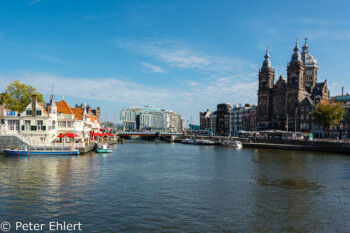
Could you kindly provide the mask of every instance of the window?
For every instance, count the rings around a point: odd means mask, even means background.
[[[37,130],[39,131],[43,131],[44,130],[43,121],[42,120],[38,120],[37,123]]]
[[[70,128],[74,127],[74,122],[68,121],[67,122],[67,127],[71,127]]]
[[[32,110],[26,110],[26,115],[32,115]]]
[[[13,130],[19,130],[20,126],[19,128],[19,120],[8,120],[8,126],[9,130],[15,131]]]
[[[41,114],[42,116],[42,111],[40,110],[36,110],[36,115],[40,116]]]
[[[52,122],[52,130],[56,129],[55,128],[56,122],[54,119]]]
[[[59,121],[58,123],[58,127],[63,128],[67,127],[66,126],[66,121]]]
[[[25,130],[28,130],[28,132],[31,128],[31,121],[29,120],[25,120],[24,124],[25,126]]]

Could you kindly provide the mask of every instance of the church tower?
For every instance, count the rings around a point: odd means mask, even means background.
[[[302,50],[303,48],[301,56],[305,69],[305,75],[304,73],[305,81],[305,86],[308,91],[309,91],[314,87],[317,82],[317,78],[318,64],[316,58],[311,55],[309,51],[309,46],[307,43],[307,38],[305,38],[305,43],[303,47],[302,46]]]
[[[290,91],[294,91],[303,92],[304,90],[304,67],[299,50],[298,44],[297,41],[294,50],[293,48],[294,52],[290,62],[287,67],[287,83]]]
[[[295,102],[293,103],[302,101],[305,97],[305,79],[304,75],[305,75],[304,69],[305,71],[303,60],[302,62],[301,56],[299,52],[298,41],[297,41],[294,48],[294,52],[290,61],[287,67],[287,87],[288,85],[287,98],[288,102],[294,101]]]
[[[292,55],[291,60],[287,67],[287,91],[286,96],[287,104],[286,108],[288,116],[289,121],[287,124],[290,128],[299,130],[297,126],[298,126],[299,122],[297,115],[299,103],[305,98],[305,74],[304,70],[305,70],[301,55],[300,56],[299,49],[297,41]],[[295,126],[295,121],[297,123]],[[297,117],[297,119],[294,118]]]
[[[261,69],[259,71],[259,78],[258,101],[258,116],[259,122],[256,123],[262,128],[268,128],[270,124],[270,120],[269,116],[271,111],[272,111],[272,105],[270,96],[271,90],[272,90],[274,86],[274,82],[275,72],[271,65],[270,56],[267,49],[264,57],[265,59],[263,62]]]
[[[259,92],[265,92],[270,89],[273,88],[274,84],[274,77],[275,75],[274,70],[272,67],[270,59],[270,56],[267,49],[264,57],[265,59],[261,68],[259,71]]]

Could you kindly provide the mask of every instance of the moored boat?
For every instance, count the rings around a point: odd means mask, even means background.
[[[239,148],[243,147],[242,143],[240,141],[234,140],[226,139],[222,141],[221,144],[223,146],[230,147],[234,147]]]
[[[199,140],[195,140],[195,144],[202,145],[214,145],[214,142],[210,140],[206,139],[197,139]]]
[[[99,153],[112,153],[113,151],[108,144],[97,144],[97,145],[95,150]]]
[[[80,154],[79,150],[74,148],[75,147],[65,148],[42,148],[38,149],[36,148],[32,149],[28,149],[28,146],[23,146],[18,149],[5,149],[2,151],[6,154],[4,155],[78,155]]]
[[[193,140],[191,139],[186,139],[181,142],[184,144],[193,144]]]
[[[202,145],[214,145],[214,142],[210,140],[206,139],[186,139],[181,143],[186,144]]]

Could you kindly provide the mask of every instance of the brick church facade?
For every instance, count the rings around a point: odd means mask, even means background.
[[[296,126],[296,131],[311,129],[311,111],[319,101],[330,99],[330,94],[327,85],[327,79],[323,82],[317,82],[318,64],[316,58],[311,55],[309,51],[309,46],[305,38],[305,43],[302,49],[301,55],[297,42],[290,61],[287,65],[287,77],[286,81],[281,75],[275,83],[275,72],[270,60],[270,56],[267,49],[262,66],[259,71],[258,105],[257,124],[257,129],[274,129],[287,130],[285,129],[294,130]]]

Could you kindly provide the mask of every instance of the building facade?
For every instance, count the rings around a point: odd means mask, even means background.
[[[200,129],[202,130],[206,130],[210,129],[210,114],[211,114],[208,108],[206,112],[200,112]]]
[[[303,113],[304,117],[301,119],[301,111],[300,107],[303,106],[304,110],[307,105],[311,108],[320,101],[330,99],[330,94],[327,85],[327,80],[319,83],[317,75],[318,69],[318,64],[316,58],[311,55],[309,51],[309,46],[305,38],[305,43],[302,49],[301,55],[297,42],[290,61],[287,65],[287,80],[280,76],[275,84],[275,72],[270,60],[270,55],[266,49],[265,59],[259,71],[258,104],[257,119],[257,128],[262,129],[301,130],[301,124],[305,124],[307,120],[305,111]]]
[[[66,133],[73,133],[79,135],[81,140],[88,140],[90,131],[93,130],[98,132],[100,129],[99,121],[94,116],[87,114],[85,108],[72,108],[63,100],[56,102],[53,95],[51,95],[49,103],[41,103],[37,101],[37,96],[33,94],[31,103],[26,107],[24,111],[20,113],[7,110],[5,106],[1,107],[2,121],[0,125],[0,134],[7,135],[16,135],[29,144],[39,145],[40,144],[49,144],[58,141],[58,135]]]
[[[238,105],[234,106],[230,112],[229,111],[230,117],[230,125],[231,129],[229,133],[233,136],[238,136],[238,134],[242,131],[252,131],[256,130],[256,106],[252,104],[246,104],[242,107],[239,103]]]
[[[149,105],[144,107],[133,107],[125,108],[121,111],[120,115],[120,119],[123,123],[124,127],[124,130],[130,131],[137,130],[161,130],[173,132],[179,132],[183,130],[184,124],[184,120],[179,113],[170,110],[166,110]]]
[[[230,122],[229,118],[230,118],[229,112],[231,109],[231,105],[227,103],[217,104],[216,126],[216,133],[219,134],[228,134],[228,133],[230,130]]]

